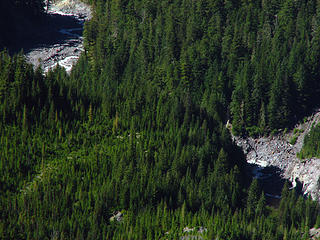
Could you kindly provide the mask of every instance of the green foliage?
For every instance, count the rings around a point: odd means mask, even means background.
[[[311,107],[319,87],[317,83],[318,73],[314,64],[318,63],[318,43],[311,33],[313,17],[317,12],[313,4],[304,2],[246,1],[147,1],[93,0],[94,14],[92,20],[84,24],[85,51],[69,76],[59,67],[44,76],[40,69],[34,71],[21,55],[11,57],[4,51],[0,56],[0,239],[178,239],[182,236],[191,237],[201,236],[208,239],[298,239],[318,221],[319,206],[309,199],[297,198],[294,192],[285,187],[279,209],[267,207],[265,197],[254,180],[248,190],[244,157],[234,144],[224,123],[230,116],[235,134],[263,134],[265,130],[277,129],[290,123],[295,115],[300,117]],[[109,220],[118,210],[123,214],[121,222]],[[186,227],[195,229],[189,233],[183,231]],[[310,53],[302,46],[310,46]],[[207,230],[199,234],[201,227]]]
[[[260,128],[256,126],[251,126],[253,127],[248,127],[246,128],[246,132],[248,132],[249,136],[252,137],[258,137],[262,135],[263,135],[263,130]]]
[[[304,131],[303,129],[297,129],[296,127],[293,131],[293,135],[290,140],[291,141],[289,141],[291,145],[294,145],[296,142],[301,133],[305,132]]]
[[[108,232],[110,238],[116,239],[123,234],[131,234],[127,229],[136,226],[131,238],[137,239],[146,238],[152,239],[164,235],[159,229],[160,222],[168,232],[176,232],[188,225],[204,226],[212,209],[233,211],[241,205],[243,174],[243,158],[239,157],[237,162],[233,160],[233,156],[239,156],[233,145],[227,132],[205,113],[196,108],[192,109],[193,104],[183,106],[182,101],[176,94],[172,95],[164,94],[162,98],[154,94],[148,96],[145,88],[138,92],[126,84],[114,90],[118,92],[113,96],[118,104],[103,106],[102,99],[106,97],[101,91],[93,91],[86,82],[89,78],[77,76],[88,63],[81,59],[69,77],[62,68],[58,68],[44,76],[40,70],[34,72],[21,55],[10,57],[3,51],[0,58],[1,80],[1,109],[0,113],[1,125],[1,197],[0,202],[1,222],[7,226],[0,234],[2,239],[23,238],[42,239],[52,235],[73,239],[82,236],[86,238],[102,238],[103,232]],[[126,228],[108,221],[116,210],[128,210],[125,218]],[[152,206],[161,206],[166,205],[164,212],[165,220],[158,219],[149,229],[145,223],[156,216]],[[183,211],[186,216],[182,222],[178,222],[174,219]],[[118,101],[124,93],[129,97],[124,102]],[[158,85],[150,86],[149,91],[156,92]],[[75,88],[82,81],[85,88]],[[140,98],[134,94],[141,94]]]
[[[314,157],[320,157],[320,126],[319,124],[317,125],[312,127],[309,133],[305,135],[304,140],[303,146],[301,150],[298,154],[299,158],[302,159]]]
[[[254,179],[251,184],[248,190],[247,206],[248,216],[253,218],[255,210],[260,211],[265,206],[259,206],[260,209],[256,209],[259,199],[258,199],[260,195],[260,190],[257,179]],[[263,204],[262,202],[259,204]],[[261,201],[263,201],[262,199]]]
[[[290,144],[293,145],[295,144],[298,138],[298,135],[294,135],[290,140]]]

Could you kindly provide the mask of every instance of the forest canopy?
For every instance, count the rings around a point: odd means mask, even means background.
[[[96,12],[94,19],[87,24],[85,32],[86,46],[92,67],[96,72],[110,75],[104,78],[126,79],[130,74],[132,78],[148,78],[150,82],[154,82],[167,89],[174,88],[185,93],[199,106],[206,106],[208,110],[224,121],[231,118],[234,134],[262,134],[273,130],[290,126],[310,111],[318,104],[319,84],[319,3],[314,1],[210,1],[175,1],[152,3],[148,1],[94,1]]]
[[[283,1],[183,0],[161,1],[139,0],[92,0],[93,18],[84,25],[84,52],[69,75],[60,66],[46,74],[26,63],[23,54],[11,56],[5,51],[0,53],[0,239],[183,239],[182,237],[202,237],[206,239],[265,239],[284,240],[309,239],[309,228],[320,227],[319,205],[309,198],[305,199],[285,184],[278,205],[267,205],[266,197],[257,180],[252,180],[245,168],[246,164],[243,152],[235,146],[225,124],[230,118],[234,133],[256,135],[269,133],[273,130],[289,126],[302,117],[317,104],[320,46],[319,38],[320,4],[316,1]]]

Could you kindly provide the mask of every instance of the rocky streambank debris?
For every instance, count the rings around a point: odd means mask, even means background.
[[[123,218],[123,213],[119,211],[115,212],[117,213],[114,213],[112,217],[109,218],[110,222],[117,221],[118,222],[122,222]]]
[[[47,25],[38,30],[42,32],[40,33],[35,44],[30,46],[26,52],[26,60],[31,63],[36,67],[41,66],[45,73],[46,72],[59,65],[65,68],[68,73],[69,73],[83,51],[83,40],[82,33],[84,22],[91,18],[91,11],[89,6],[78,0],[61,0],[59,1],[55,1],[49,6],[47,20],[45,21]]]
[[[311,230],[310,228],[309,234],[311,239],[314,240],[319,240],[320,238],[320,228],[316,229],[318,228],[312,228]]]
[[[91,17],[91,11],[90,7],[86,4],[78,0],[56,0],[49,6],[48,13],[49,13],[72,16],[82,21],[89,20]]]
[[[306,195],[310,195],[315,200],[320,201],[320,159],[313,158],[301,160],[297,156],[303,145],[304,136],[309,133],[313,125],[315,125],[320,122],[320,109],[319,109],[303,123],[295,125],[295,129],[287,133],[281,132],[275,136],[255,138],[250,137],[246,138],[232,136],[237,145],[241,147],[246,155],[247,162],[256,167],[253,167],[252,171],[255,176],[263,182],[272,176],[275,173],[265,173],[264,170],[268,167],[273,167],[281,177],[290,181],[295,188],[297,184],[301,184],[301,191]],[[296,140],[292,141],[293,137]],[[273,184],[276,188],[276,184]]]
[[[182,236],[178,239],[183,240],[189,240],[193,239],[194,240],[199,239],[197,240],[205,239],[205,237],[208,231],[208,229],[204,227],[200,226],[201,227],[191,227],[185,226],[187,227],[184,227],[182,232],[178,235]],[[170,236],[170,240],[172,236],[173,238],[173,234],[171,237],[172,232],[171,234],[169,231],[164,233],[168,236],[165,237],[165,239],[169,239],[168,238],[166,238]]]

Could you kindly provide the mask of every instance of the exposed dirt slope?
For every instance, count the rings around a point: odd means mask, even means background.
[[[250,137],[245,139],[244,138],[234,137],[234,139],[238,146],[242,147],[247,156],[247,162],[249,163],[258,165],[262,169],[269,166],[273,166],[281,170],[281,176],[286,179],[290,180],[295,187],[298,182],[302,182],[302,189],[303,193],[311,195],[314,200],[318,200],[320,203],[320,159],[312,158],[301,161],[297,156],[297,154],[301,149],[303,145],[303,140],[305,135],[308,134],[313,124],[316,124],[320,122],[320,109],[317,109],[312,116],[308,117],[305,122],[296,125],[294,130],[271,137],[264,137],[255,139]],[[265,177],[261,171],[255,171],[254,174],[259,178],[263,178]],[[296,142],[291,140],[296,136]]]

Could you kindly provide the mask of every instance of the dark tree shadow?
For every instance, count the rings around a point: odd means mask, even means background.
[[[287,180],[281,177],[283,172],[280,168],[274,166],[262,167],[256,164],[248,164],[249,170],[252,175],[257,178],[260,185],[265,194],[267,202],[269,205],[278,206],[279,203],[281,199],[281,195],[282,189],[284,185]]]
[[[56,14],[46,14],[40,18],[36,21],[28,22],[24,23],[20,26],[11,26],[14,30],[14,37],[10,39],[6,47],[10,54],[19,53],[22,49],[26,53],[35,48],[53,45],[56,44],[61,44],[67,40],[75,37],[60,32],[61,29],[79,28],[83,28],[84,19],[80,19],[73,16],[69,16]],[[82,30],[78,30],[74,33],[82,35]]]

